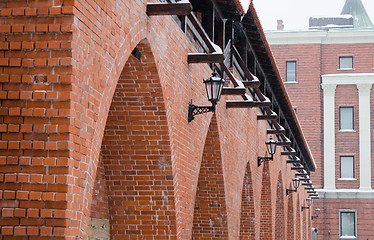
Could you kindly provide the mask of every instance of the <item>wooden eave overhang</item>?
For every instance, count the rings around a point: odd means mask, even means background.
[[[270,90],[272,98],[270,100],[275,102],[281,112],[281,116],[279,116],[286,125],[285,128],[281,126],[267,103],[268,98],[259,89],[256,77],[247,71],[247,66],[240,66],[244,72],[245,78],[238,82],[230,73],[228,76],[235,88],[240,88],[240,90],[227,89],[223,94],[232,94],[236,95],[243,92],[242,87],[251,88],[258,97],[256,101],[251,102],[246,93],[242,95],[244,101],[234,102],[226,102],[226,107],[258,107],[262,109],[263,115],[258,118],[261,120],[268,120],[274,129],[267,130],[267,134],[277,134],[280,138],[279,145],[283,147],[285,155],[289,155],[287,151],[299,156],[305,164],[309,171],[315,171],[316,165],[310,150],[305,139],[289,98],[266,39],[257,14],[253,5],[252,1],[246,14],[245,15],[239,0],[189,0],[193,7],[193,11],[200,12],[207,12],[212,6],[215,10],[215,13],[222,19],[235,21],[240,24],[245,36],[248,45],[258,64],[265,79],[260,83],[265,85],[265,88]],[[212,45],[208,44],[208,51],[201,55],[202,59],[193,60],[195,54],[189,54],[189,59],[194,63],[201,63],[208,62],[213,63],[224,72],[228,73],[229,71],[226,65],[226,58],[221,63],[221,59],[214,59],[209,55],[215,51]],[[202,27],[193,13],[186,18],[188,18],[198,31],[201,31]],[[198,32],[205,43],[210,43],[209,37],[203,32]],[[240,59],[235,51],[235,47],[231,47],[232,53],[235,58]],[[243,86],[246,79],[251,86]],[[291,134],[292,140],[288,139],[287,134]],[[225,54],[227,48],[222,50]],[[172,2],[176,0],[167,0]]]
[[[214,6],[218,9],[223,18],[233,20],[241,23],[242,26],[245,31],[246,37],[252,47],[252,49],[258,60],[262,68],[266,78],[272,89],[291,130],[293,135],[297,142],[304,160],[310,171],[314,171],[317,167],[312,154],[303,134],[301,127],[298,121],[279,72],[267,41],[258,16],[252,1],[246,14],[243,13],[245,12],[238,0],[189,0],[195,6],[196,2],[200,2],[200,6],[204,6],[204,2],[212,2]]]
[[[296,140],[299,144],[299,147],[303,157],[308,166],[311,171],[315,171],[316,167],[316,164],[309,147],[306,141],[299,123],[296,116],[277,67],[259,20],[258,16],[252,3],[251,2],[248,12],[243,17],[241,22],[246,34],[246,36],[250,43],[255,54],[260,62],[260,64],[264,70],[265,76],[272,89],[291,130]]]

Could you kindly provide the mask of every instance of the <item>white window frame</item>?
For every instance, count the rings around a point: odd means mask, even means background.
[[[339,209],[339,239],[345,240],[347,239],[352,240],[356,240],[357,238],[357,211],[354,209]],[[341,227],[342,221],[341,217],[341,213],[354,213],[355,218],[354,227],[354,235],[356,236],[341,236],[341,231],[342,231]]]

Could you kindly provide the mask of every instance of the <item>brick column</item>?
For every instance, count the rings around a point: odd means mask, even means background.
[[[360,190],[371,190],[371,145],[370,122],[370,93],[372,85],[373,84],[365,83],[356,84],[359,94],[359,135],[360,169]]]
[[[335,189],[335,94],[336,84],[321,84],[323,91],[324,116],[324,189]]]

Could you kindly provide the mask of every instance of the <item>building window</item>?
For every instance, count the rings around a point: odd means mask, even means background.
[[[357,233],[356,228],[357,230],[356,217],[356,211],[354,210],[339,210],[339,235],[340,239],[357,239]]]
[[[353,57],[351,56],[343,56],[339,57],[339,69],[353,69]]]
[[[287,61],[286,64],[286,82],[296,82],[296,61]]]
[[[340,178],[351,179],[355,178],[354,177],[354,157],[352,156],[341,156],[340,159]]]
[[[354,128],[354,114],[353,112],[354,108],[352,107],[340,107],[340,130],[353,130]]]

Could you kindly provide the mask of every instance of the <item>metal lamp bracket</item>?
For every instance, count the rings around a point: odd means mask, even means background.
[[[212,104],[212,106],[198,106],[191,103],[189,103],[188,108],[188,122],[191,122],[194,118],[195,115],[202,114],[209,112],[215,112],[216,106],[215,104]]]

